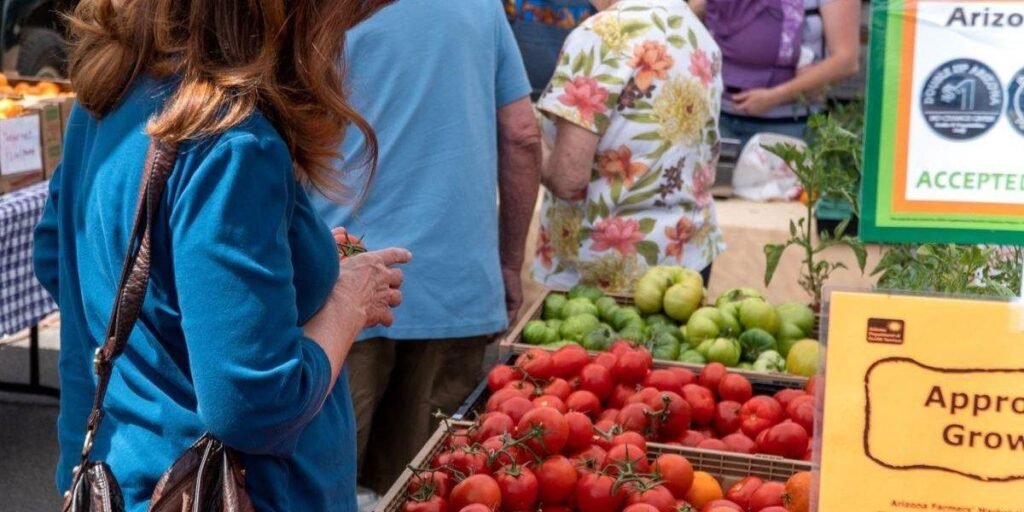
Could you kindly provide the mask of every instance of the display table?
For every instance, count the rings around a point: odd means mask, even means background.
[[[59,396],[59,390],[39,385],[39,351],[38,324],[43,318],[57,310],[57,306],[35,277],[32,264],[33,231],[42,214],[47,196],[48,183],[41,183],[0,197],[0,338],[25,330],[30,328],[30,372],[29,383],[0,383],[0,391],[22,392],[55,396]]]

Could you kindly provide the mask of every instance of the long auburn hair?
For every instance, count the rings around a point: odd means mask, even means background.
[[[219,134],[237,125],[258,109],[275,127],[290,148],[297,176],[324,191],[343,192],[334,174],[346,128],[351,122],[366,136],[365,158],[372,171],[377,155],[377,141],[370,125],[350,106],[339,72],[345,31],[394,0],[82,0],[70,18],[71,49],[69,59],[70,75],[82,106],[100,119],[115,108],[135,80],[145,72],[159,79],[174,76],[180,80],[179,87],[147,127],[152,137],[176,143]]]

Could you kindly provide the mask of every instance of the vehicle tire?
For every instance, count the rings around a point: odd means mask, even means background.
[[[49,78],[66,78],[67,56],[66,42],[59,32],[53,30],[41,28],[26,28],[21,37],[17,65],[17,72],[23,76],[37,76]]]

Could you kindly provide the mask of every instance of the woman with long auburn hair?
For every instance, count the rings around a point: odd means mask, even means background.
[[[71,79],[80,98],[68,125],[63,163],[52,177],[48,205],[35,237],[36,274],[62,307],[58,487],[67,492],[80,459],[88,418],[93,459],[105,461],[121,486],[127,511],[146,510],[159,476],[198,438],[207,432],[240,454],[248,492],[257,510],[355,510],[355,429],[343,364],[360,329],[392,322],[392,308],[400,302],[401,271],[393,267],[412,258],[404,249],[387,249],[341,259],[335,238],[310,207],[304,185],[330,189],[345,129],[352,123],[368,136],[367,164],[374,164],[376,147],[371,129],[347,103],[337,66],[345,31],[390,1],[386,0],[83,0],[71,18]],[[93,354],[102,344],[129,244],[147,150],[154,139],[177,146],[177,157],[151,225],[149,284],[139,318],[113,368],[103,406],[103,423],[92,433]]]

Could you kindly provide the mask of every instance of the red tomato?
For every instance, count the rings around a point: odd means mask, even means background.
[[[485,411],[488,412],[496,411],[501,404],[512,397],[522,397],[522,394],[517,390],[506,387],[499,390],[492,395],[488,400],[485,407]]]
[[[691,370],[684,368],[673,367],[668,369],[679,378],[681,386],[684,386],[688,384],[693,384],[697,382],[697,377]]]
[[[626,399],[626,404],[639,403],[647,403],[652,398],[658,396],[660,390],[650,387],[644,387]]]
[[[719,384],[728,372],[726,368],[723,364],[715,362],[707,365],[700,371],[697,383],[716,394]]]
[[[825,382],[824,383],[824,378],[819,375],[817,375],[809,378],[805,386],[805,391],[809,394],[813,396],[817,396],[819,390],[823,390]]]
[[[407,488],[408,495],[414,495],[418,493],[421,488],[427,487],[430,492],[426,494],[434,495],[446,498],[450,495],[452,484],[450,476],[442,471],[428,471],[413,475]]]
[[[677,438],[689,429],[691,421],[691,414],[690,405],[679,394],[668,391],[663,391],[648,399],[647,404],[653,412],[652,423],[653,429],[658,438],[665,440],[673,440]]]
[[[756,450],[756,446],[755,442],[741,432],[737,432],[726,436],[720,440],[727,446],[727,450],[734,453],[753,454]]]
[[[457,512],[495,512],[489,508],[485,505],[476,503],[465,506]]]
[[[579,345],[571,344],[563,347],[555,351],[552,355],[552,374],[563,379],[570,379],[579,373],[582,368],[591,361],[585,349]]]
[[[480,419],[477,427],[473,432],[473,437],[477,442],[508,433],[514,433],[515,423],[508,414],[497,411],[483,414]]]
[[[749,507],[751,498],[758,488],[762,486],[765,481],[755,476],[748,476],[728,489],[725,495],[725,497],[741,507],[741,510],[745,510]]]
[[[775,400],[778,401],[785,411],[786,407],[787,409],[789,402],[798,397],[805,396],[806,394],[803,390],[793,389],[782,389],[774,395]]]
[[[638,447],[646,453],[647,447],[647,441],[641,434],[631,431],[626,431],[613,437],[611,441],[611,446],[615,446],[627,444],[631,444]]]
[[[503,437],[496,436],[488,439],[480,444],[480,448],[484,450],[488,457],[492,462],[490,466],[492,472],[499,469],[504,466],[514,464],[524,464],[533,457],[517,446],[507,446]]]
[[[713,421],[715,413],[715,399],[713,393],[706,388],[692,384],[684,387],[682,396],[689,403],[691,410],[691,419],[694,424],[704,426],[708,425]]]
[[[634,473],[648,473],[650,469],[649,464],[647,460],[646,451],[637,446],[626,444],[612,447],[608,452],[607,458],[605,462],[605,469],[608,474],[615,475],[619,473],[620,468],[631,468]]]
[[[528,467],[516,465],[503,468],[494,475],[501,492],[501,502],[502,510],[506,512],[517,512],[535,509],[539,493],[538,484],[538,479]]]
[[[607,405],[609,408],[620,409],[626,404],[630,397],[631,397],[637,393],[636,387],[623,384],[618,384],[613,390],[607,400]]]
[[[577,472],[573,464],[566,457],[558,455],[550,457],[542,462],[535,472],[539,486],[539,502],[546,505],[554,505],[567,503],[575,488],[578,479]]]
[[[597,364],[604,367],[610,371],[615,365],[618,359],[616,355],[610,352],[604,352],[599,354],[593,359],[592,363]]]
[[[745,510],[735,503],[727,499],[717,499],[706,504],[701,510],[701,512],[745,512]]]
[[[594,427],[595,431],[599,434],[603,433],[607,433],[613,431],[616,427],[615,421],[612,419],[602,419],[595,423]],[[614,411],[617,418],[618,410],[608,410],[610,411]],[[601,435],[598,436],[600,442]]]
[[[650,425],[650,416],[651,412],[650,407],[642,403],[635,403],[627,405],[621,409],[615,422],[624,430],[646,433]]]
[[[539,510],[542,512],[573,512],[572,508],[568,506],[564,505],[542,505]]]
[[[742,407],[740,411],[741,428],[746,435],[753,438],[757,436],[762,431],[778,423],[783,417],[783,411],[780,404],[771,397],[763,396],[756,396],[747,401]]]
[[[489,474],[490,470],[488,466],[487,454],[482,450],[471,448],[462,448],[452,451],[447,465],[464,475]]]
[[[472,438],[470,437],[468,429],[457,429],[448,440],[448,448],[454,450],[454,449],[467,447],[472,444]]]
[[[526,441],[526,446],[539,456],[551,455],[560,453],[568,441],[569,433],[568,423],[563,415],[553,408],[545,407],[534,409],[526,413],[517,424],[517,435],[521,438],[534,434],[538,436]]]
[[[618,359],[615,365],[612,369],[612,376],[615,382],[626,384],[637,384],[642,381],[650,369],[653,363],[652,355],[644,349],[635,349],[618,354]]]
[[[751,511],[759,512],[766,508],[774,506],[784,506],[785,485],[777,482],[765,482],[751,495],[749,506]]]
[[[731,400],[742,404],[748,400],[753,396],[753,389],[749,380],[743,376],[738,374],[727,374],[721,380],[717,389],[719,397],[723,400]]]
[[[548,395],[544,395],[534,399],[532,402],[536,407],[550,407],[563,414],[568,411],[564,402],[556,396]]]
[[[656,459],[652,467],[653,471],[660,476],[664,486],[678,499],[683,499],[686,495],[692,485],[694,477],[694,471],[692,465],[685,457],[675,454],[663,454]]]
[[[740,429],[740,416],[741,404],[733,401],[727,400],[717,403],[714,422],[717,433],[722,436],[734,433]]]
[[[758,444],[759,451],[767,454],[781,456],[786,458],[800,460],[808,450],[810,440],[807,431],[801,426],[790,419],[768,429],[763,439]]]
[[[593,473],[589,473],[582,476],[577,483],[574,495],[575,507],[579,510],[584,510],[590,512],[617,512],[621,507],[625,499],[624,489],[618,488],[616,493],[616,482],[612,476]]]
[[[572,392],[572,388],[566,380],[561,378],[555,378],[548,383],[542,390],[542,394],[555,396],[564,401],[569,397]]]
[[[565,404],[570,411],[577,411],[593,418],[597,417],[601,409],[600,399],[592,392],[584,390],[572,392],[566,399]]]
[[[611,372],[606,368],[600,365],[591,363],[582,368],[578,377],[577,389],[589,391],[598,397],[599,400],[603,400],[608,397],[612,390],[613,384]]]
[[[522,378],[522,373],[507,365],[502,364],[496,366],[489,371],[487,379],[489,391],[494,393],[501,389],[511,382]]]
[[[507,415],[518,425],[520,419],[529,411],[535,408],[533,404],[530,400],[521,396],[516,396],[505,401],[498,406],[497,410]]]
[[[440,496],[434,495],[425,500],[419,501],[410,498],[402,507],[402,512],[447,512],[448,506],[447,501]]]
[[[576,453],[571,457],[571,461],[575,467],[583,471],[587,470],[594,471],[601,469],[605,466],[607,459],[607,451],[603,448],[597,445],[592,445],[586,449]]]
[[[693,430],[688,430],[679,440],[680,444],[687,447],[695,447],[702,441],[707,437],[700,432]]]
[[[617,356],[619,356],[624,353],[634,350],[634,343],[628,340],[621,339],[614,342],[609,348],[608,352],[609,352]]]
[[[521,369],[524,373],[537,380],[547,380],[553,376],[554,368],[551,354],[541,348],[531,349],[519,356],[515,362],[515,367]]]
[[[643,386],[656,388],[660,391],[669,391],[678,394],[682,393],[683,382],[679,376],[673,371],[665,369],[655,369],[646,376],[643,381]]]
[[[504,389],[512,389],[518,391],[521,396],[531,399],[535,396],[536,388],[534,384],[525,381],[517,380],[509,383]]]
[[[728,447],[722,440],[709,438],[700,442],[695,448],[706,450],[721,451],[728,451]]]
[[[806,395],[792,400],[786,410],[787,417],[803,427],[809,434],[814,432],[815,414],[815,398],[808,395]]]
[[[496,510],[500,507],[502,498],[501,492],[497,482],[491,477],[487,475],[472,475],[455,486],[452,491],[449,503],[451,509],[461,511],[465,506],[473,504],[481,504],[492,510]]]
[[[606,420],[614,422],[614,420],[618,417],[619,409],[614,409],[611,408],[603,410],[599,416],[599,421],[603,421]]]
[[[573,452],[584,449],[593,443],[594,431],[593,423],[587,416],[579,412],[572,411],[565,414],[564,416],[568,426],[569,436],[564,448],[567,452]]]
[[[659,509],[649,504],[645,503],[635,503],[624,508],[622,512],[659,512]]]
[[[627,505],[642,504],[647,504],[652,506],[660,512],[675,512],[675,504],[676,500],[672,493],[663,485],[657,485],[647,488],[637,487],[630,485],[627,491]]]
[[[783,506],[769,506],[771,507],[764,508],[757,512],[790,512]]]

